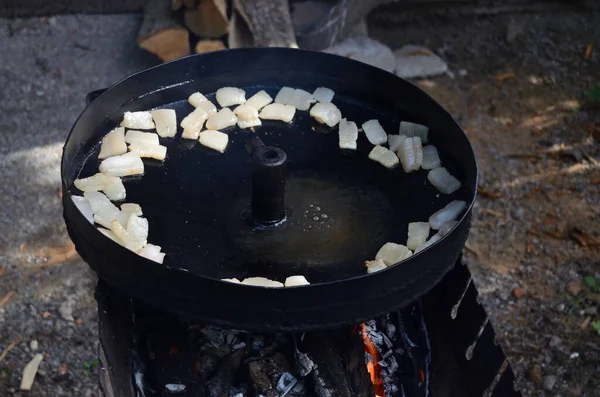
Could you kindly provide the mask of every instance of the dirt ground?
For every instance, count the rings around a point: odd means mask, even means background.
[[[447,60],[452,74],[416,82],[449,109],[466,130],[479,157],[481,191],[475,211],[474,223],[465,253],[488,313],[492,316],[498,337],[517,372],[518,386],[526,396],[600,396],[600,335],[592,325],[599,320],[600,290],[592,285],[594,278],[600,285],[600,248],[593,236],[600,236],[600,106],[586,100],[586,92],[600,81],[600,49],[585,54],[589,43],[600,45],[599,15],[573,14],[503,15],[473,19],[431,20],[391,25],[383,16],[371,21],[371,35],[394,48],[410,43],[426,45]],[[134,47],[140,17],[133,15],[113,16],[71,16],[0,21],[0,83],[2,87],[0,128],[0,193],[4,199],[0,219],[0,396],[97,396],[96,384],[97,326],[93,295],[94,277],[70,246],[62,221],[59,194],[60,176],[59,172],[60,150],[69,128],[82,109],[85,92],[112,84],[133,71],[149,67],[156,61]],[[38,351],[45,355],[31,393],[18,392],[22,368]]]

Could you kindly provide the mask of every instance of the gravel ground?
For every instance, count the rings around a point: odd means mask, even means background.
[[[505,15],[474,20],[424,21],[390,26],[383,20],[374,21],[371,35],[395,48],[407,43],[427,45],[447,60],[454,75],[417,82],[448,108],[466,129],[479,156],[483,193],[478,200],[476,215],[466,254],[484,303],[494,322],[500,343],[505,347],[518,375],[518,385],[526,396],[600,396],[600,337],[590,324],[599,320],[600,294],[582,280],[587,275],[600,281],[600,254],[597,247],[583,247],[570,236],[600,233],[599,143],[589,136],[594,125],[600,126],[600,110],[584,100],[586,91],[600,80],[600,53],[594,51],[588,61],[582,60],[587,43],[600,43],[599,16],[578,14],[519,15]],[[0,351],[13,347],[0,361],[0,396],[97,396],[95,375],[97,324],[93,297],[94,275],[78,260],[66,235],[60,211],[59,154],[69,128],[83,108],[86,92],[110,85],[130,73],[153,65],[157,61],[134,46],[140,17],[132,15],[108,16],[75,16],[0,21],[0,51],[4,56],[0,70],[2,126],[0,137],[1,194],[4,199],[0,225]],[[31,393],[17,392],[23,367],[34,356],[33,339],[45,356]]]

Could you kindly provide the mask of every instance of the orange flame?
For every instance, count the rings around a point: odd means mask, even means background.
[[[367,333],[365,323],[361,323],[361,334],[364,344],[364,351],[370,354],[372,361],[367,362],[367,368],[370,375],[371,380],[374,386],[376,397],[385,397],[385,392],[384,383],[380,373],[381,369],[378,362],[378,353],[376,348]]]

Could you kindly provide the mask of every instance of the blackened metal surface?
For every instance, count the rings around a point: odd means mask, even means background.
[[[468,139],[449,114],[417,87],[385,71],[348,59],[327,54],[287,49],[242,49],[189,57],[141,72],[117,84],[95,100],[81,115],[64,146],[62,167],[64,216],[70,235],[83,259],[106,281],[123,291],[167,310],[192,316],[209,324],[258,331],[280,330],[295,331],[354,324],[406,305],[432,288],[455,262],[466,240],[477,183],[476,161]],[[75,207],[71,199],[74,179],[97,171],[95,157],[101,137],[120,122],[124,111],[143,110],[167,105],[177,111],[179,120],[192,109],[184,100],[194,91],[209,93],[228,85],[244,87],[250,95],[262,88],[273,94],[284,84],[311,90],[321,85],[334,89],[341,112],[359,123],[377,117],[388,132],[395,133],[400,119],[429,125],[431,142],[438,147],[445,165],[463,182],[463,188],[453,196],[440,195],[425,182],[425,171],[407,174],[400,169],[388,170],[365,158],[371,147],[361,135],[358,152],[349,154],[338,149],[336,132],[317,127],[306,112],[300,112],[290,126],[266,122],[257,132],[267,144],[280,147],[287,152],[289,173],[288,186],[302,192],[305,186],[322,192],[347,186],[352,198],[368,197],[349,212],[349,219],[357,219],[356,224],[334,226],[338,232],[321,232],[328,238],[340,238],[339,253],[331,243],[322,250],[301,250],[314,256],[304,260],[283,250],[273,257],[267,257],[277,246],[256,253],[230,244],[238,229],[236,208],[249,201],[251,169],[244,145],[249,133],[231,132],[229,149],[223,156],[178,139],[160,141],[168,147],[168,157],[164,165],[147,163],[145,176],[127,182],[128,201],[140,203],[150,223],[149,241],[162,246],[167,254],[164,266],[151,262],[117,245],[95,230]],[[455,197],[465,199],[470,205],[457,227],[438,243],[398,265],[378,273],[365,276],[362,261],[373,257],[380,246],[387,241],[406,242],[406,223],[424,220]],[[280,279],[299,273],[306,275],[313,285],[286,289],[270,289],[220,282],[221,277],[269,276]],[[378,195],[381,206],[368,205],[372,194]],[[328,202],[336,212],[343,198]],[[386,205],[391,209],[370,215]]]
[[[283,220],[286,216],[285,205],[285,193],[286,167],[287,156],[285,152],[279,148],[271,146],[260,146],[253,151],[252,156],[253,173],[252,178],[252,192],[251,203],[252,211],[251,215],[254,223],[272,225]]]

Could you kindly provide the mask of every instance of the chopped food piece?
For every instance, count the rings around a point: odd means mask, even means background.
[[[202,108],[199,107],[185,117],[182,121],[180,125],[184,130],[184,134],[187,130],[189,134],[194,134],[192,133],[200,132],[204,123],[208,117],[208,113]]]
[[[429,128],[423,125],[409,122],[402,121],[400,124],[399,135],[404,135],[408,137],[419,137],[423,143],[427,143],[428,139],[428,134]]]
[[[97,230],[99,231],[107,237],[112,240],[121,245],[123,245],[122,243],[114,233],[110,230],[100,227],[98,227]]]
[[[399,162],[397,155],[393,152],[384,147],[377,145],[371,151],[368,156],[368,158],[378,162],[383,165],[387,168],[392,168],[398,164]]]
[[[417,162],[417,154],[415,151],[416,146],[413,142],[413,138],[406,138],[401,143],[397,153],[404,170],[406,173],[418,170],[419,166],[420,166]]]
[[[446,194],[450,194],[454,192],[459,189],[461,185],[460,181],[453,176],[443,167],[439,167],[432,170],[428,172],[427,178],[433,186],[437,188],[440,192]]]
[[[328,88],[324,87],[319,87],[314,91],[313,96],[313,98],[317,101],[323,103],[330,103],[332,100],[334,96],[334,91]]]
[[[290,87],[282,87],[276,96],[274,101],[278,104],[282,104],[284,105],[288,103],[290,99],[294,92],[294,89]]]
[[[122,200],[126,198],[126,190],[121,179],[117,177],[112,177],[110,183],[102,190],[108,198],[113,201],[117,201]]]
[[[144,174],[144,165],[139,155],[130,151],[129,153],[118,156],[108,158],[102,161],[99,168],[102,173],[107,175],[119,177],[131,175]]]
[[[194,93],[188,97],[188,103],[195,107],[196,109],[199,105],[199,104],[208,100],[203,94],[199,92]]]
[[[94,222],[99,224],[110,229],[110,223],[114,220],[118,219],[121,211],[102,193],[98,192],[85,192],[84,197],[90,203],[94,217]]]
[[[161,247],[156,245],[151,244],[147,244],[141,251],[140,249],[139,255],[156,262],[162,264],[164,260],[165,255],[166,254],[159,251],[161,251]]]
[[[260,118],[266,120],[280,120],[289,123],[292,121],[295,114],[296,109],[292,106],[279,104],[280,103],[274,103],[265,106],[262,110],[259,115]]]
[[[429,219],[429,222],[433,230],[439,230],[444,223],[456,220],[456,218],[467,208],[467,203],[463,201],[456,200],[451,202],[442,209],[433,214]]]
[[[129,214],[133,214],[138,216],[142,216],[143,214],[141,206],[139,204],[131,203],[125,203],[120,206],[121,210],[122,211]]]
[[[342,149],[347,149],[356,150],[357,148],[358,131],[356,123],[349,121],[348,122],[345,118],[340,120],[339,125],[339,147]]]
[[[93,224],[94,223],[94,219],[92,207],[90,203],[86,198],[81,196],[73,195],[71,198],[75,205],[88,221]]]
[[[233,87],[224,87],[217,90],[216,95],[216,99],[220,106],[224,108],[229,106],[243,104],[246,100],[245,95],[245,91],[241,89]]]
[[[304,276],[300,275],[295,275],[297,276],[293,276],[287,277],[284,283],[284,286],[287,287],[297,286],[308,285],[310,284]]]
[[[223,153],[228,145],[228,135],[219,131],[213,130],[204,130],[199,135],[199,142],[203,145],[210,148]]]
[[[79,179],[75,179],[74,184],[76,188],[84,192],[89,191],[100,191],[105,189],[112,181],[115,177],[108,176],[101,173],[96,173],[95,175],[85,178]]]
[[[142,242],[144,247],[147,243],[147,239],[149,230],[149,224],[147,219],[130,213],[127,223],[127,231],[131,237]]]
[[[258,112],[256,108],[250,106],[246,103],[237,107],[234,111],[234,113],[237,117],[238,123],[237,123],[240,128],[247,128],[257,126],[262,124],[258,116]]]
[[[166,156],[167,150],[166,146],[160,145],[156,145],[148,144],[140,142],[136,142],[129,145],[129,151],[136,153],[143,158],[152,158],[160,161],[164,160]]]
[[[411,222],[408,226],[408,233],[407,248],[414,250],[425,243],[429,235],[430,229],[430,224],[427,222]]]
[[[450,221],[442,224],[438,232],[438,234],[442,237],[443,237],[450,233],[451,230],[455,227],[458,222],[456,221]]]
[[[423,147],[423,153],[422,168],[426,170],[430,170],[441,166],[441,161],[436,147],[432,145],[427,146]]]
[[[387,142],[387,135],[378,120],[372,119],[362,124],[362,128],[370,143],[374,145],[379,145],[383,144]]]
[[[151,112],[152,117],[156,127],[156,131],[159,136],[164,138],[169,137],[175,137],[177,130],[177,125],[176,114],[175,110],[171,109],[158,109]]]
[[[245,105],[250,106],[258,110],[262,109],[265,106],[269,104],[273,101],[273,99],[266,91],[262,90],[261,90],[245,102]]]
[[[147,111],[139,111],[135,112],[125,112],[123,120],[120,125],[121,127],[125,127],[129,129],[139,129],[146,130],[155,128],[151,113]]]
[[[228,127],[235,125],[237,121],[237,117],[231,109],[227,108],[223,108],[218,112],[214,115],[209,118],[206,123],[206,128],[209,130],[221,130]]]
[[[137,253],[141,251],[145,244],[145,242],[141,241],[130,235],[130,234],[123,226],[120,222],[115,220],[110,223],[110,229],[117,237],[126,248],[132,251]]]
[[[157,134],[153,133],[134,130],[129,130],[125,135],[125,142],[129,144],[136,143],[143,143],[151,145],[159,145],[159,138]]]
[[[310,111],[310,115],[317,120],[320,124],[325,124],[330,127],[333,127],[338,124],[342,117],[340,111],[334,104],[330,103],[318,103],[314,105]]]
[[[199,130],[188,130],[184,129],[184,130],[182,133],[182,138],[186,139],[197,140],[199,136]]]
[[[396,152],[399,148],[406,137],[407,136],[401,135],[388,135],[388,139],[389,147],[390,150]]]
[[[224,278],[220,280],[224,281],[238,284],[241,284],[241,281],[239,279],[235,278]]]
[[[441,240],[441,236],[437,233],[434,235],[427,241],[422,245],[417,248],[416,249],[414,252],[415,254],[429,247],[438,241]]]
[[[382,259],[375,259],[377,260],[367,261],[366,260],[365,264],[367,268],[367,273],[374,273],[379,271],[384,270],[388,267]]]
[[[103,159],[114,156],[123,154],[127,152],[127,147],[124,138],[124,133],[125,129],[122,127],[118,127],[109,132],[102,140],[101,149],[98,158]]]
[[[255,286],[270,287],[281,287],[285,286],[282,283],[262,277],[250,277],[250,278],[243,279],[242,284]]]
[[[394,243],[388,242],[382,246],[376,255],[376,259],[382,259],[388,267],[399,262],[411,256],[412,253],[406,246]]]
[[[316,101],[310,93],[304,90],[300,89],[295,89],[291,96],[285,104],[293,106],[298,110],[305,111],[309,109],[312,104],[316,102]]]
[[[196,108],[199,108],[205,111],[208,117],[212,116],[212,115],[217,113],[217,109],[215,105],[205,97],[205,96],[198,92],[196,92],[189,97],[188,100],[189,103]]]
[[[415,161],[417,169],[421,167],[423,158],[423,152],[422,145],[420,137],[414,136],[416,137],[412,137],[413,151],[414,149],[415,157]]]

